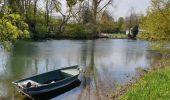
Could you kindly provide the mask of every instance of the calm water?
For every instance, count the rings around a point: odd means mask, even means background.
[[[37,74],[42,73],[53,70],[63,67],[74,65],[80,65],[84,72],[79,79],[83,82],[79,86],[73,89],[72,90],[54,98],[54,100],[101,100],[108,99],[107,95],[112,93],[118,86],[125,84],[130,81],[134,78],[138,76],[138,69],[144,68],[148,68],[153,62],[156,54],[150,52],[149,43],[145,41],[135,40],[108,40],[52,40],[37,42],[33,42],[19,41],[10,53],[5,52],[4,50],[0,49],[0,96],[9,99],[21,99],[14,90],[13,85],[12,87],[11,81],[31,76]]]

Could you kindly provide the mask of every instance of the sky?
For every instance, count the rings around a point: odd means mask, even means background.
[[[150,4],[150,0],[116,0],[112,3],[114,3],[113,6],[115,6],[109,9],[111,15],[117,18],[120,17],[124,17],[130,14],[130,10],[132,6],[134,8],[136,13],[140,13],[140,12],[144,14],[146,14],[146,11],[148,7],[149,7],[151,3]]]
[[[145,14],[147,9],[150,5],[150,0],[114,0],[113,5],[112,7],[108,7],[108,9],[111,15],[116,19],[120,17],[124,17],[129,15],[130,13],[130,9],[133,7],[134,8],[136,13],[141,13]],[[44,0],[41,0],[40,4],[39,5],[43,6],[44,1],[43,3],[42,1]],[[63,1],[61,3],[65,5],[66,5],[66,4],[65,0],[61,0]],[[64,7],[65,8],[64,6],[62,10],[65,11]],[[106,1],[108,0],[104,0]]]

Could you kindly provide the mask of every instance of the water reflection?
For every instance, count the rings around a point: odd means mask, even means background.
[[[131,79],[137,75],[136,68],[147,68],[154,61],[155,55],[151,52],[149,50],[148,42],[139,40],[135,41],[131,40],[81,40],[49,40],[51,41],[31,42],[21,41],[17,43],[17,44],[9,54],[4,51],[0,50],[0,96],[7,97],[8,99],[15,98],[21,98],[14,94],[13,89],[11,85],[11,81],[18,79],[24,78],[30,76],[48,71],[54,70],[66,66],[77,65],[77,64],[81,66],[84,72],[81,76],[82,84],[78,87],[68,92],[54,98],[52,99],[59,100],[61,99],[68,100],[72,99],[77,100],[94,100],[107,99],[107,95],[113,92],[119,84],[125,84],[131,80]]]

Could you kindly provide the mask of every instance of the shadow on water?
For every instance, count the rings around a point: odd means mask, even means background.
[[[45,93],[40,94],[36,95],[31,96],[36,100],[48,100],[58,96],[67,92],[79,86],[81,83],[79,80],[76,80],[75,82],[63,88],[56,90],[46,93]],[[22,99],[24,100],[32,100],[30,98],[26,97],[24,98]]]

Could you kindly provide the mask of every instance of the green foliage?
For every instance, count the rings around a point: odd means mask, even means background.
[[[117,21],[119,31],[122,32],[124,31],[124,19],[125,18],[121,17],[118,19],[118,23]]]
[[[35,29],[36,30],[32,29],[33,34],[33,38],[37,38],[42,39],[46,37],[48,30],[46,24],[46,22],[44,16],[44,12],[38,11],[37,14],[36,18],[32,17],[32,18],[28,20],[35,21],[36,21],[35,25]],[[30,24],[31,26],[31,23]]]
[[[113,28],[116,26],[117,29],[117,25],[115,24],[114,23],[114,19],[107,13],[109,12],[104,11],[106,12],[103,12],[100,22],[100,26],[101,32],[108,33],[112,33],[113,32]]]
[[[23,13],[20,11],[23,10],[21,4],[23,0],[8,0],[9,6],[11,9],[11,11],[17,13],[15,12],[19,13]]]
[[[55,34],[53,33],[57,34],[60,20],[55,18],[56,17],[49,16],[49,20],[48,25],[47,27],[47,23],[45,19],[45,12],[40,10],[38,12],[37,10],[36,19],[32,14],[28,14],[27,22],[29,25],[29,29],[30,29],[32,33],[31,37],[34,38],[39,39],[43,39],[47,37],[48,37],[49,34],[51,38],[51,33]],[[34,12],[29,12],[32,13]]]
[[[146,15],[143,19],[142,17],[142,22],[140,26],[143,31],[142,32],[139,36],[141,38],[152,40],[170,40],[170,3],[167,3],[166,0],[162,1],[163,0],[152,0],[152,6],[147,13],[147,17]],[[162,5],[161,7],[159,6]]]
[[[66,0],[67,1],[67,5],[70,7],[74,6],[78,1],[82,2],[83,1],[85,0]]]
[[[109,34],[109,37],[112,38],[127,38],[129,37],[125,34],[119,33],[115,34]]]
[[[92,34],[92,30],[90,30],[86,29],[84,25],[80,24],[72,23],[74,24],[69,24],[66,26],[66,30],[64,34],[64,37],[75,38],[89,38],[93,36],[91,36]]]
[[[11,51],[12,49],[12,43],[8,41],[4,41],[2,42],[3,48],[3,49],[7,51]]]
[[[113,20],[115,19],[111,18],[113,17],[109,15],[108,12],[104,11],[106,12],[103,12],[103,14],[99,23],[100,23],[100,31],[103,33],[116,33],[123,32],[123,27],[124,19],[123,18],[119,18],[117,22]]]
[[[6,41],[16,41],[18,39],[25,38],[29,38],[29,35],[28,26],[24,21],[24,19],[18,14],[14,14],[8,13],[3,15],[2,14],[2,18],[0,18],[0,40],[1,42]]]
[[[92,23],[93,19],[92,16],[93,16],[91,11],[88,9],[84,9],[84,11],[82,13],[82,17],[83,23],[82,21],[83,24]]]
[[[67,5],[70,7],[71,7],[77,3],[77,0],[65,0],[67,1]]]
[[[98,36],[100,32],[111,33],[115,33],[122,32],[122,25],[124,20],[121,17],[116,23],[114,20],[106,11],[101,15],[103,15],[101,19],[102,20],[96,20],[94,25],[94,16],[93,11],[90,7],[87,1],[83,2],[85,0],[66,0],[67,6],[67,7],[69,14],[64,14],[61,10],[61,5],[62,7],[60,0],[45,0],[45,10],[41,10],[38,6],[39,2],[38,0],[32,0],[34,1],[26,0],[27,1],[21,0],[9,0],[8,3],[9,7],[5,8],[1,11],[6,14],[6,18],[3,14],[3,19],[6,19],[4,20],[0,19],[2,25],[0,26],[2,33],[1,35],[3,35],[1,40],[10,40],[14,41],[19,38],[24,38],[29,36],[34,39],[43,39],[51,37],[53,38],[57,37],[68,38],[66,37],[77,38],[91,38],[98,37]],[[59,12],[62,16],[63,17],[59,19],[59,18],[55,16],[51,16],[52,12],[55,12],[53,11]],[[74,8],[76,8],[78,3],[81,8],[80,8],[78,13],[74,12]],[[70,19],[74,18],[74,16],[76,21],[72,23],[71,23]],[[31,35],[29,33],[30,31]],[[9,31],[12,30],[14,31]]]
[[[35,37],[41,39],[45,38],[48,30],[46,26],[45,25],[40,23],[36,23],[36,28],[35,26],[36,33],[34,33],[34,39]]]

